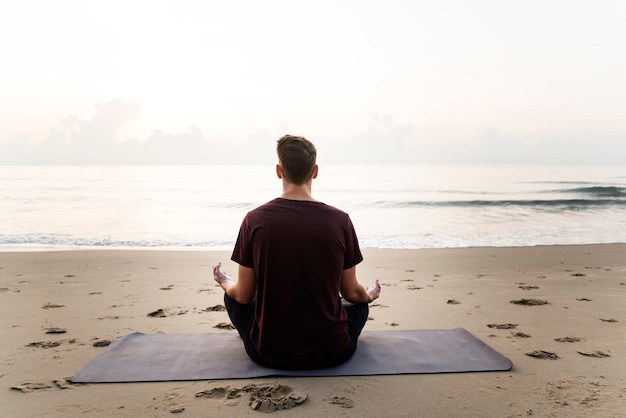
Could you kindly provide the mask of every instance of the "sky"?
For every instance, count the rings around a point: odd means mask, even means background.
[[[626,2],[602,0],[535,1],[476,0],[406,1],[390,0],[142,1],[3,0],[0,7],[0,164],[241,164],[275,162],[274,142],[285,133],[305,136],[316,144],[320,163],[566,163],[619,164],[626,160]]]

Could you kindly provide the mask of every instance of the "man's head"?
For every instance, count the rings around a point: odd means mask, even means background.
[[[277,140],[277,152],[280,169],[285,180],[289,183],[297,185],[301,185],[306,183],[313,178],[316,167],[316,149],[313,143],[300,136],[286,135]]]

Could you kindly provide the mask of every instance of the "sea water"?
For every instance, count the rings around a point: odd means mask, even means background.
[[[464,165],[322,166],[313,186],[314,197],[349,213],[363,248],[434,248],[492,246],[521,246],[626,242],[626,166]],[[241,221],[249,210],[281,194],[281,185],[272,166],[0,166],[0,250],[100,248],[231,249],[235,241]]]

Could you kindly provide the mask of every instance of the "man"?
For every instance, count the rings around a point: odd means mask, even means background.
[[[356,350],[358,338],[368,318],[368,304],[379,297],[381,288],[378,279],[373,286],[366,288],[357,281],[356,265],[363,260],[354,228],[348,215],[340,210],[317,201],[311,196],[312,182],[318,175],[315,146],[303,137],[285,135],[277,141],[278,162],[275,173],[282,180],[283,192],[281,196],[249,212],[243,220],[231,259],[239,264],[237,280],[221,271],[221,263],[214,267],[214,278],[225,291],[224,301],[230,318],[243,340],[245,349],[250,358],[263,366],[282,369],[298,369],[328,367],[347,361]]]

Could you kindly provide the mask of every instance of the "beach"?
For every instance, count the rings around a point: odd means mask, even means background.
[[[195,396],[214,388],[240,388],[250,384],[281,384],[306,394],[306,400],[291,409],[274,412],[275,416],[458,417],[478,416],[615,417],[625,415],[626,398],[626,244],[585,245],[435,249],[363,249],[365,260],[356,268],[359,279],[365,286],[380,278],[382,296],[372,304],[366,330],[464,328],[513,362],[511,371],[495,372],[311,378],[275,377],[256,379],[143,383],[73,384],[66,380],[104,350],[108,341],[132,333],[190,333],[237,332],[223,327],[229,320],[226,312],[209,309],[223,303],[221,289],[213,282],[211,268],[220,261],[227,272],[237,272],[228,251],[96,250],[0,252],[1,359],[0,376],[2,417],[142,416],[259,416],[263,413],[251,409],[245,396],[236,398]]]

